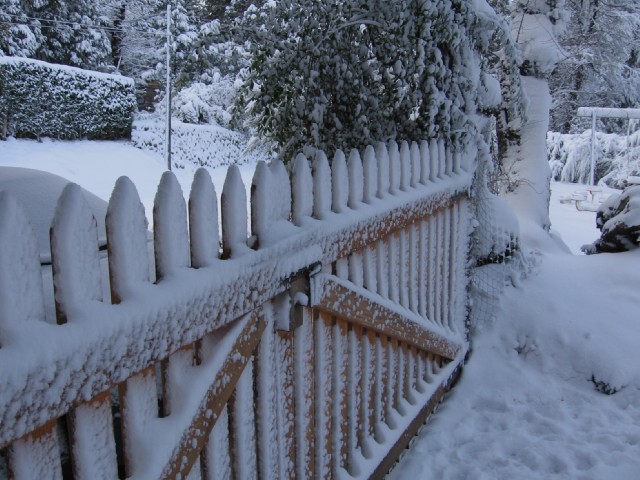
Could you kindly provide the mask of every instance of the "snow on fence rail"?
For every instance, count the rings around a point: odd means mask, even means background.
[[[251,190],[251,233],[247,231],[247,198],[237,167],[230,166],[221,197],[222,231],[218,229],[216,192],[205,169],[196,172],[187,208],[175,177],[168,171],[160,182],[154,208],[154,269],[149,266],[145,215],[135,188],[127,178],[118,179],[107,212],[108,260],[99,258],[95,221],[77,186],[69,185],[60,197],[51,231],[53,283],[57,324],[45,323],[43,284],[35,238],[16,201],[0,192],[0,443],[12,478],[62,478],[64,468],[76,478],[371,478],[387,472],[454,379],[465,357],[466,269],[470,230],[469,196],[475,156],[453,153],[441,142],[383,145],[346,156],[338,150],[331,164],[321,151],[310,163],[302,154],[295,159],[290,178],[283,164],[258,164]],[[108,282],[112,298],[103,298],[102,281]],[[108,263],[108,280],[100,270]]]

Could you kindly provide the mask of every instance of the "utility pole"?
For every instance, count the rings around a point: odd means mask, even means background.
[[[171,58],[171,5],[167,4],[166,25],[167,23],[166,32],[166,95],[165,93],[166,100],[166,121],[165,144],[166,151],[165,152],[168,170],[172,171],[171,158],[171,68],[170,64]]]

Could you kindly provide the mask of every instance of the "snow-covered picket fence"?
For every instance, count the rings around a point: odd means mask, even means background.
[[[467,267],[471,221],[469,194],[476,162],[474,152],[456,153],[436,140],[423,143],[381,144],[345,155],[336,151],[331,164],[321,151],[311,161],[299,154],[289,174],[283,163],[259,164],[252,183],[249,222],[246,190],[236,166],[231,166],[219,200],[206,170],[197,171],[187,206],[173,173],[162,176],[155,202],[153,245],[148,244],[147,223],[135,186],[125,176],[116,182],[106,217],[108,252],[105,260],[98,252],[96,222],[77,185],[69,184],[59,200],[51,232],[54,301],[47,301],[35,238],[17,202],[0,192],[0,449],[5,449],[9,472],[16,478],[62,478],[62,468],[71,468],[75,478],[372,478],[387,472],[458,373],[466,353]],[[47,304],[55,304],[57,325],[45,322]],[[103,282],[109,283],[110,299],[104,296]],[[156,265],[149,263],[151,248]]]

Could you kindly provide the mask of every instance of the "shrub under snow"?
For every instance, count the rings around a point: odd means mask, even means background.
[[[601,237],[592,244],[583,246],[582,250],[588,254],[604,252],[617,252],[630,250],[640,245],[640,184],[626,188],[621,194],[609,197],[599,208],[596,217],[596,225],[601,231]]]
[[[133,79],[125,77],[84,70],[77,68],[17,57],[0,57],[0,119],[6,120],[7,134],[18,137],[50,137],[60,139],[117,139],[129,136],[136,103]]]
[[[596,158],[595,179],[615,188],[623,188],[628,185],[627,178],[632,175],[640,175],[640,130],[629,136],[596,132]],[[563,134],[556,132],[549,132],[547,136],[547,150],[553,178],[560,181],[575,183],[589,183],[590,179],[591,151],[591,129],[579,134]]]

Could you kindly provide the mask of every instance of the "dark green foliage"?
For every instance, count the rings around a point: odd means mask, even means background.
[[[18,58],[5,57],[0,59],[0,118],[6,119],[8,134],[18,137],[50,137],[60,139],[116,139],[130,136],[132,120],[136,102],[133,82],[128,78],[108,75]]]
[[[478,57],[470,31],[476,17],[468,1],[454,0],[388,2],[384,0],[292,0],[266,4],[262,9],[248,12],[246,28],[252,30],[251,50],[253,61],[240,96],[238,112],[247,113],[262,138],[277,146],[285,159],[307,144],[329,151],[339,148],[347,150],[376,140],[446,138],[456,143],[475,133],[474,117],[477,108]]]

